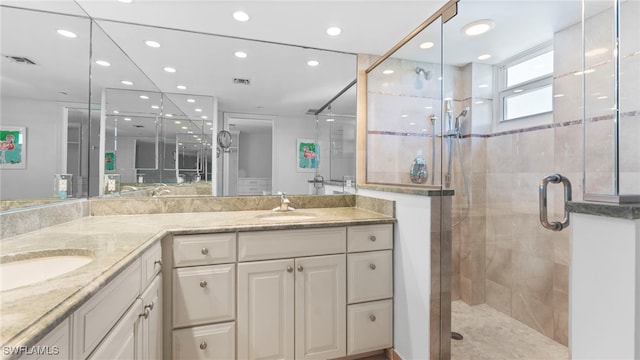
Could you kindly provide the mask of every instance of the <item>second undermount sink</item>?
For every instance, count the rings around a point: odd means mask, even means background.
[[[258,219],[268,221],[297,221],[314,219],[316,216],[312,214],[307,213],[303,213],[291,211],[285,212],[275,212],[267,214],[257,216]]]
[[[33,284],[65,274],[77,269],[91,262],[94,258],[85,251],[69,251],[61,251],[47,252],[47,251],[19,254],[19,256],[4,256],[0,265],[0,292],[13,289],[24,286]]]

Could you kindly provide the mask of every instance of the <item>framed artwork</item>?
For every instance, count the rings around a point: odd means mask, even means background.
[[[27,144],[26,127],[16,126],[0,126],[0,169],[25,169],[26,167]]]
[[[115,170],[115,166],[116,156],[115,152],[105,152],[105,171],[113,171]]]
[[[297,139],[296,154],[296,172],[314,172],[318,168],[319,164],[319,160],[320,148],[318,143],[311,139]]]

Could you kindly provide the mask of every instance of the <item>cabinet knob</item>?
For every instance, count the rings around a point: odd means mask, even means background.
[[[201,251],[201,252],[203,255],[207,255],[209,252],[208,248],[204,247],[203,247]]]
[[[292,271],[293,273],[293,267],[289,266],[287,268],[287,272],[291,273]]]
[[[377,239],[375,235],[372,235],[369,237],[370,241],[375,242]]]
[[[203,288],[207,287],[208,283],[207,285],[207,281],[203,280],[200,283],[200,287]]]
[[[200,349],[205,350],[207,347],[208,346],[206,342],[203,341],[200,345],[200,347],[199,345]]]
[[[297,269],[300,273],[301,272],[305,269],[300,265],[297,267]]]
[[[154,268],[156,264],[160,266],[161,269],[162,265],[162,260],[158,260],[154,261]]]
[[[376,319],[375,315],[370,315],[369,318],[371,322],[375,322],[376,320]]]
[[[147,306],[144,306],[143,313],[138,316],[140,317],[144,317],[144,319],[147,319],[149,317],[151,309]]]
[[[375,270],[376,269],[376,265],[374,264],[370,264],[369,267],[371,270]]]

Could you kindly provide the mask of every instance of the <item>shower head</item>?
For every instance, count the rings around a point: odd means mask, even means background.
[[[466,117],[467,113],[468,113],[469,107],[467,106],[468,107],[464,107],[460,114],[456,117],[456,120],[462,117]]]
[[[419,67],[416,67],[415,70],[416,74],[423,76],[425,80],[431,80],[433,76],[432,72],[428,70],[426,72],[423,68]]]

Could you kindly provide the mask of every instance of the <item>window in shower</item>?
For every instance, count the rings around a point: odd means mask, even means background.
[[[550,45],[545,46],[530,50],[511,59],[499,66],[499,83],[500,117],[501,121],[513,120],[551,112],[553,104],[552,82],[553,78],[553,52]]]

